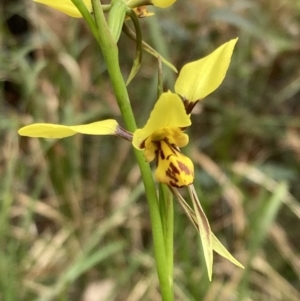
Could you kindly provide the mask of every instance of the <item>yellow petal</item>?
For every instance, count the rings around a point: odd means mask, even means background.
[[[197,61],[186,64],[181,70],[178,78],[175,84],[175,91],[184,98],[190,102],[194,102],[202,99],[214,91],[222,82],[226,74],[230,62],[234,47],[238,39],[236,38],[222,45],[209,55]]]
[[[111,120],[106,120],[92,123],[84,125],[68,126],[55,124],[42,123],[38,123],[26,126],[22,128],[18,131],[19,135],[23,136],[43,138],[62,138],[74,135],[78,133],[93,135],[114,135],[118,127],[118,123],[114,120],[110,119]]]
[[[145,143],[144,154],[143,152],[145,158],[147,162],[150,162],[154,160],[156,155],[155,152],[156,154],[157,149],[157,145],[151,140],[151,136],[147,139],[146,139]]]
[[[189,158],[185,156],[178,150],[164,141],[158,142],[157,163],[157,168],[155,172],[156,179],[160,182],[174,187],[181,187],[186,186],[192,183],[194,179],[194,167],[192,162]]]
[[[183,102],[177,94],[171,93],[170,91],[162,94],[156,103],[144,128],[136,130],[133,135],[133,144],[137,149],[141,149],[144,141],[152,134],[156,131],[160,129],[171,127],[177,128],[186,127],[191,124],[190,117],[186,113]]]
[[[177,127],[175,128],[165,127],[154,132],[147,140],[151,140],[151,142],[159,141],[164,140],[168,143],[172,145],[176,145],[178,147],[183,147],[187,145],[189,141],[189,138],[187,134],[183,133],[181,129]]]
[[[72,17],[79,18],[83,17],[71,0],[34,0],[34,1],[39,3],[44,4],[62,12]],[[91,0],[83,0],[84,3],[89,11],[92,12],[92,7]]]
[[[165,8],[172,5],[175,1],[176,3],[176,0],[151,0],[151,2],[154,6],[162,8]]]

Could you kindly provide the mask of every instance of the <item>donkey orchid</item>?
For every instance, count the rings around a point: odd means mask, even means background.
[[[130,133],[120,127],[116,121],[111,119],[83,125],[69,126],[54,124],[39,123],[26,126],[19,130],[19,134],[23,136],[49,138],[62,138],[74,135],[78,133],[93,135],[113,135],[122,137],[132,142],[133,146],[139,150],[143,150],[146,161],[150,162],[155,159],[156,163],[155,176],[158,182],[167,184],[196,228],[200,235],[209,279],[212,277],[213,251],[215,251],[239,267],[244,268],[227,250],[212,232],[206,216],[192,184],[194,179],[194,167],[192,161],[181,152],[180,148],[186,146],[189,140],[188,136],[184,131],[191,123],[190,114],[196,103],[211,93],[222,83],[228,68],[233,50],[238,39],[234,39],[221,46],[209,55],[197,61],[184,65],[175,84],[175,93],[170,91],[162,93],[155,105],[145,126]],[[192,200],[194,211],[180,194],[176,187],[187,186]]]
[[[209,55],[197,61],[185,65],[181,70],[178,78],[175,84],[175,94],[169,91],[162,94],[156,103],[145,126],[131,134],[122,129],[114,119],[106,120],[83,125],[70,126],[40,123],[26,126],[19,130],[19,134],[23,136],[47,138],[64,138],[79,133],[93,135],[114,135],[122,137],[132,141],[133,146],[139,150],[143,150],[146,161],[150,162],[156,159],[157,168],[155,174],[157,181],[176,187],[188,186],[194,181],[194,167],[192,162],[189,158],[182,154],[179,148],[186,146],[189,140],[188,136],[184,131],[187,127],[191,125],[190,114],[196,103],[212,92],[220,85],[224,78],[229,65],[233,49],[238,39],[234,39],[219,47]]]
[[[194,169],[192,161],[180,152],[179,148],[186,146],[189,140],[188,135],[183,132],[186,128],[191,125],[190,114],[196,103],[212,92],[220,85],[224,78],[229,65],[231,56],[237,39],[234,39],[223,45],[206,57],[197,61],[187,64],[183,67],[175,84],[175,90],[177,94],[171,92],[163,93],[157,102],[144,128],[136,130],[133,135],[133,145],[138,149],[143,149],[145,158],[149,162],[155,158],[157,166],[155,174],[158,181],[175,187],[187,186],[192,183],[194,179]]]

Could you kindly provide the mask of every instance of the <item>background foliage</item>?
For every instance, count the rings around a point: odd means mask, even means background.
[[[151,229],[140,177],[129,143],[110,137],[90,137],[77,135],[60,141],[42,140],[17,137],[17,128],[32,122],[51,122],[69,124],[86,123],[110,117],[121,120],[99,49],[83,23],[31,2],[31,1],[1,1],[0,36],[0,142],[0,300],[80,300],[84,301],[121,300],[160,300],[152,247]],[[178,2],[168,9],[156,11],[156,16],[142,20],[144,39],[178,67],[204,56],[229,39],[240,36],[227,77],[221,87],[197,106],[190,131],[191,143],[184,151],[192,157],[196,166],[196,188],[207,213],[213,230],[226,246],[247,267],[244,271],[216,256],[213,281],[208,282],[197,234],[179,206],[175,206],[175,300],[300,300],[300,243],[299,239],[300,199],[299,175],[300,169],[300,103],[300,1],[191,0]],[[156,99],[157,72],[155,59],[145,53],[142,68],[128,88],[139,126],[143,125]],[[134,43],[123,36],[119,43],[121,63],[125,78],[129,74],[134,53]],[[166,68],[165,73],[165,90],[173,88],[176,75]]]

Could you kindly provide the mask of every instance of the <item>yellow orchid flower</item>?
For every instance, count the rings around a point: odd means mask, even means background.
[[[35,2],[43,4],[60,11],[72,17],[78,18],[82,18],[82,16],[81,14],[71,0],[34,0]],[[92,12],[92,7],[91,0],[83,0],[83,1],[87,8],[89,12]]]
[[[162,94],[156,103],[152,112],[144,128],[136,130],[133,135],[133,146],[139,149],[144,149],[144,155],[146,160],[150,162],[156,158],[157,167],[155,175],[158,181],[176,187],[186,186],[192,183],[194,178],[194,169],[193,164],[189,158],[184,156],[177,147],[184,147],[188,142],[188,136],[182,132],[181,128],[185,128],[191,124],[190,116],[186,114],[184,105],[180,97],[170,91]]]
[[[185,146],[188,142],[188,138],[187,134],[183,133],[183,129],[191,125],[190,114],[197,101],[203,98],[212,92],[220,85],[224,78],[229,65],[234,46],[237,42],[237,38],[226,43],[209,55],[202,59],[188,64],[183,67],[175,84],[175,90],[183,99],[183,100],[176,94],[171,92],[163,93],[156,103],[148,121],[144,128],[136,130],[133,135],[133,145],[138,149],[143,149],[145,158],[149,162],[156,159],[157,168],[155,173],[156,179],[160,182],[175,187],[187,186],[193,183],[194,177],[194,169],[192,161],[180,152],[179,148]]]
[[[19,130],[19,134],[24,136],[48,138],[61,138],[70,136],[78,133],[94,135],[117,135],[131,141],[134,147],[144,151],[145,158],[149,163],[155,159],[157,167],[155,173],[156,179],[160,182],[175,187],[189,186],[194,181],[194,167],[192,161],[180,152],[179,148],[186,146],[189,140],[188,135],[183,132],[187,127],[191,125],[190,114],[194,106],[198,101],[212,92],[220,85],[224,78],[229,65],[234,46],[237,40],[236,38],[224,44],[209,55],[197,61],[188,64],[183,67],[175,84],[175,88],[176,94],[169,91],[162,94],[156,103],[145,126],[131,134],[122,129],[115,120],[109,120],[101,121],[85,125],[69,126],[50,124],[35,124],[24,127]]]
[[[194,179],[194,167],[192,161],[180,152],[180,148],[186,146],[189,140],[188,135],[183,131],[191,124],[190,113],[197,102],[212,92],[220,85],[224,78],[228,68],[233,50],[238,39],[234,39],[221,46],[209,55],[197,61],[188,64],[183,67],[175,84],[175,94],[170,91],[162,93],[155,105],[148,120],[143,128],[138,129],[132,134],[121,128],[115,120],[106,120],[84,125],[69,126],[53,124],[35,124],[23,127],[19,130],[19,134],[23,136],[50,138],[61,138],[71,136],[77,133],[96,135],[116,135],[131,141],[134,147],[143,151],[146,161],[150,162],[155,159],[156,163],[155,176],[158,182],[167,184],[200,234],[209,279],[212,279],[213,255],[213,250],[239,267],[243,267],[227,250],[212,232],[208,221],[192,184]],[[192,200],[193,210],[175,187],[187,186]]]

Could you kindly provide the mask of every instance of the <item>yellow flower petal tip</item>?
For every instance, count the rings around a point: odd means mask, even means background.
[[[47,138],[58,139],[71,136],[77,134],[77,133],[93,135],[115,135],[117,131],[118,127],[118,123],[112,119],[100,121],[84,125],[68,126],[56,124],[44,123],[38,123],[26,126],[22,128],[18,131],[19,135],[24,136],[39,138]]]
[[[52,8],[62,12],[72,17],[78,18],[82,18],[82,16],[81,14],[71,0],[34,0],[35,2],[43,4],[48,6]],[[91,0],[83,0],[83,1],[87,8],[89,12],[92,12],[92,7]]]
[[[152,0],[150,1],[154,6],[162,8],[165,8],[172,5],[175,1],[176,3],[176,0]]]
[[[145,147],[143,145],[146,139],[156,131],[165,128],[183,128],[191,125],[190,117],[186,114],[184,105],[180,97],[176,94],[169,91],[162,94],[156,103],[144,128],[136,130],[133,135],[133,145],[138,149],[142,149]]]
[[[196,102],[202,99],[217,89],[222,82],[225,76],[231,60],[232,53],[238,38],[236,38],[224,44],[207,56],[197,61],[186,64],[181,70],[175,85],[175,91],[190,103]]]
[[[21,128],[18,132],[19,135],[23,136],[39,138],[62,138],[74,135],[76,132],[66,126],[54,124],[38,123],[30,125]]]

